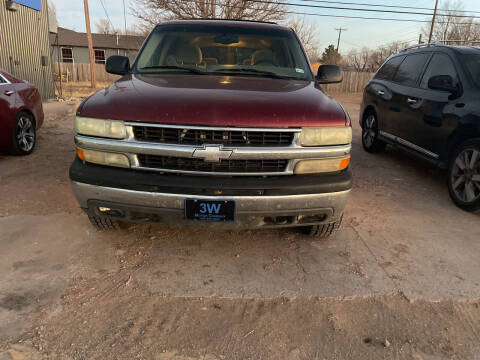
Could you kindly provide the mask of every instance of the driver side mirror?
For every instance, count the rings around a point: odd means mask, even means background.
[[[318,72],[316,78],[316,82],[320,84],[328,84],[339,83],[343,81],[343,72],[342,70],[339,66],[335,65],[323,65],[318,68]]]
[[[106,71],[111,74],[122,75],[124,75],[128,73],[130,68],[129,58],[124,56],[113,55],[115,56],[111,56],[107,59],[106,66]]]
[[[457,92],[457,86],[455,86],[453,82],[453,78],[449,75],[438,75],[430,78],[428,82],[428,88],[434,90],[446,91],[452,93],[452,94]]]

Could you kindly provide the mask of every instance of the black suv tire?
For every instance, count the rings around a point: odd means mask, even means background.
[[[116,230],[120,229],[120,223],[117,221],[109,218],[92,215],[89,215],[88,217],[91,223],[95,228],[96,230],[101,231],[105,231]]]
[[[448,186],[450,195],[455,204],[464,210],[474,212],[480,209],[480,139],[473,139],[465,142],[456,148],[450,159],[448,170]]]
[[[374,153],[380,152],[384,150],[386,146],[386,143],[378,139],[378,120],[376,115],[374,111],[367,111],[364,115],[362,123],[362,143],[363,147],[367,152]]]

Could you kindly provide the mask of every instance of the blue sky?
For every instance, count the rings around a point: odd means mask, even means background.
[[[345,53],[352,49],[360,50],[363,46],[374,47],[396,40],[417,42],[422,23],[369,20],[332,18],[325,17],[307,16],[310,22],[315,22],[318,28],[318,44],[322,49],[330,44],[336,44],[338,33],[334,29],[339,27],[348,28],[346,32],[342,33],[342,41],[340,47],[340,52]],[[83,1],[79,0],[49,0],[55,4],[57,11],[57,18],[60,26],[79,31],[85,31]],[[373,13],[353,11],[347,11],[327,9],[313,9],[301,7],[288,7],[292,11],[327,14],[375,17],[401,18],[425,20],[426,16],[418,15],[408,15]],[[433,8],[436,0],[340,0],[347,2],[396,5]],[[123,0],[103,0],[111,20],[116,27],[124,29],[123,7]],[[100,0],[89,0],[92,28],[95,32],[95,23],[98,19],[106,17]],[[480,11],[480,0],[463,0],[464,10]],[[130,13],[129,8],[130,0],[125,0],[127,11],[127,25],[135,24],[136,20]],[[305,1],[289,0],[287,2],[305,4]],[[334,6],[349,7],[346,5],[330,5]]]

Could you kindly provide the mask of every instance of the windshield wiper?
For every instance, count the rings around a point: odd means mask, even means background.
[[[155,66],[148,66],[140,68],[140,70],[153,69],[167,69],[181,70],[191,72],[197,74],[208,74],[205,72],[194,68],[178,66],[174,65],[157,65]]]
[[[251,73],[254,75],[262,75],[275,78],[284,79],[297,79],[299,78],[288,76],[283,76],[273,72],[255,69],[247,68],[225,68],[223,69],[218,69],[214,71],[217,72],[234,72]]]

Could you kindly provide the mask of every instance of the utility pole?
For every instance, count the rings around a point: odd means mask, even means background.
[[[93,47],[92,35],[90,25],[90,21],[88,4],[88,0],[84,0],[85,20],[86,24],[87,36],[89,51],[90,62],[91,70],[91,87],[95,89],[96,89],[96,84],[95,63],[95,59]]]
[[[339,47],[341,36],[342,31],[347,31],[348,29],[343,28],[339,27],[341,28],[335,28],[335,30],[339,32],[338,40],[337,44],[337,48],[336,49],[338,53]]]
[[[123,4],[124,18],[124,27],[125,35],[129,35],[127,33],[127,26],[126,13],[125,0],[123,0]]]
[[[434,26],[437,12],[438,6],[438,0],[436,0],[435,5],[435,7],[433,16],[431,26],[429,37],[429,39],[428,43],[431,43],[433,34]]]

